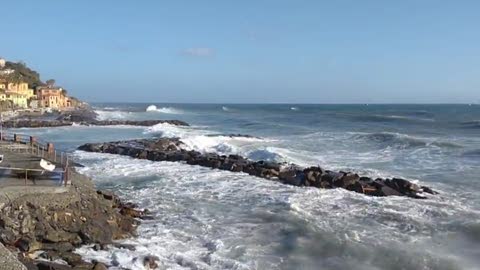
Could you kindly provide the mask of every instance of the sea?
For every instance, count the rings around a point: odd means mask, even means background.
[[[114,269],[143,269],[142,258],[148,255],[158,256],[161,269],[280,269],[437,270],[480,269],[480,105],[398,105],[214,104],[110,103],[93,105],[100,119],[142,120],[151,119],[175,119],[187,121],[192,126],[184,127],[162,124],[150,127],[117,126],[99,127],[79,126],[14,130],[18,132],[36,135],[46,141],[54,141],[57,148],[71,151],[77,162],[85,166],[77,170],[91,177],[99,188],[113,190],[123,198],[153,212],[153,219],[143,221],[138,229],[138,236],[119,242],[135,246],[134,250],[116,247],[103,251],[95,251],[89,245],[75,250],[86,259],[104,262]],[[155,162],[108,154],[82,152],[75,149],[83,143],[159,137],[179,137],[189,149],[226,154],[239,154],[254,160],[284,161],[304,166],[318,165],[326,169],[352,171],[369,177],[402,177],[431,187],[440,193],[423,200],[401,197],[370,197],[340,189],[322,189],[290,186],[241,173],[237,173],[172,162]],[[229,136],[233,134],[250,135],[253,137]]]

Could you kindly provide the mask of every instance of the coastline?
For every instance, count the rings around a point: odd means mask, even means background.
[[[107,266],[100,263],[83,261],[80,256],[74,253],[75,248],[85,245],[95,245],[99,249],[105,249],[116,240],[134,236],[140,218],[146,218],[148,211],[136,210],[136,204],[122,202],[114,193],[96,190],[95,186],[91,179],[72,170],[71,175],[71,185],[60,191],[55,191],[50,189],[33,187],[28,188],[3,188],[0,197],[0,220],[2,225],[0,229],[0,240],[6,248],[1,250],[0,258],[5,258],[12,261],[14,257],[1,251],[9,250],[15,254],[19,262],[23,263],[28,269],[68,269],[69,267],[87,269],[106,269]],[[147,263],[154,263],[151,257]]]

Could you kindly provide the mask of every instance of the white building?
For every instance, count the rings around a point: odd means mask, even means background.
[[[6,63],[6,60],[0,57],[0,68],[4,68]]]
[[[11,69],[2,69],[4,70],[0,70],[0,75],[9,75],[15,72],[15,70]]]

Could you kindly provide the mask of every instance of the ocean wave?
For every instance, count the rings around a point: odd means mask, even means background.
[[[359,140],[378,143],[382,145],[390,147],[407,148],[416,148],[427,147],[431,146],[443,148],[461,148],[464,146],[451,142],[439,141],[433,138],[424,138],[416,137],[409,135],[397,133],[383,132],[376,133],[358,134],[353,136],[355,140]]]
[[[272,148],[266,148],[253,150],[249,152],[246,154],[247,158],[248,158],[255,161],[262,161],[281,162],[285,162],[286,158],[277,152]]]
[[[178,138],[183,142],[186,149],[198,151],[203,153],[214,152],[220,154],[236,154],[243,153],[241,149],[256,143],[266,142],[269,140],[251,136],[230,134],[220,134],[193,126],[194,127],[184,127],[163,123],[148,128],[144,132],[144,134],[148,134],[159,137]]]
[[[230,108],[226,106],[222,106],[222,110],[227,112],[231,110]]]
[[[298,111],[300,109],[297,107],[291,107],[290,110],[294,111]]]
[[[95,110],[95,111],[97,114],[97,120],[122,120],[130,118],[132,116],[132,112],[113,110]]]
[[[155,105],[150,105],[146,108],[146,112],[157,112],[167,114],[183,114],[183,112],[182,111],[171,107],[167,107],[157,108],[157,106]]]

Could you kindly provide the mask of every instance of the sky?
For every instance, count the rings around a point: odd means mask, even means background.
[[[128,0],[46,0],[0,0],[0,16],[2,23],[0,39],[0,55],[10,61],[23,61],[40,73],[43,80],[53,78],[73,95],[91,102],[251,103],[480,103],[480,1],[405,0],[401,1],[345,0],[330,1],[314,0],[244,0],[240,1]]]

